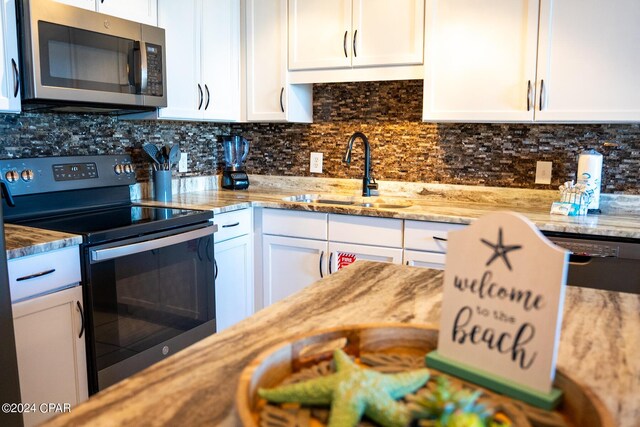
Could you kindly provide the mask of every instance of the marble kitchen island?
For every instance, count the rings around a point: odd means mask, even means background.
[[[89,425],[94,426],[134,425],[240,425],[234,407],[237,383],[241,371],[257,354],[275,344],[298,335],[333,326],[374,322],[438,323],[440,317],[442,272],[389,264],[361,261],[320,281],[302,291],[263,310],[221,333],[209,337],[93,397],[88,401],[46,424],[52,426]],[[640,418],[640,366],[638,355],[640,351],[640,296],[581,288],[569,287],[567,291],[558,366],[575,379],[589,386],[602,400],[619,426],[636,427]]]

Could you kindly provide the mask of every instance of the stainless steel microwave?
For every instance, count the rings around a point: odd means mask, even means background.
[[[19,0],[18,6],[21,66],[22,98],[24,111],[43,108],[58,111],[110,112],[124,109],[135,111],[150,110],[167,105],[166,89],[165,34],[163,29],[70,6],[50,0]]]

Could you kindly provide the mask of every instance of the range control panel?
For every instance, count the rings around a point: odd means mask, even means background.
[[[0,175],[7,184],[12,194],[17,196],[22,195],[81,189],[127,185],[136,184],[135,168],[129,155],[103,155],[101,156],[69,156],[34,158],[6,159],[0,160]]]

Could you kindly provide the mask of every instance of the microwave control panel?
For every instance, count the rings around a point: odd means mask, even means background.
[[[156,96],[163,96],[163,74],[162,46],[148,43],[146,45],[147,64],[148,68],[147,74],[148,84],[147,89],[144,93],[145,95]]]

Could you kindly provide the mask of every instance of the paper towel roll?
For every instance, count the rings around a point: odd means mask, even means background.
[[[599,200],[600,196],[603,155],[592,149],[581,153],[578,159],[578,164],[577,181],[586,184],[587,189],[593,191],[593,195],[588,206],[588,210],[595,210],[599,209]]]

